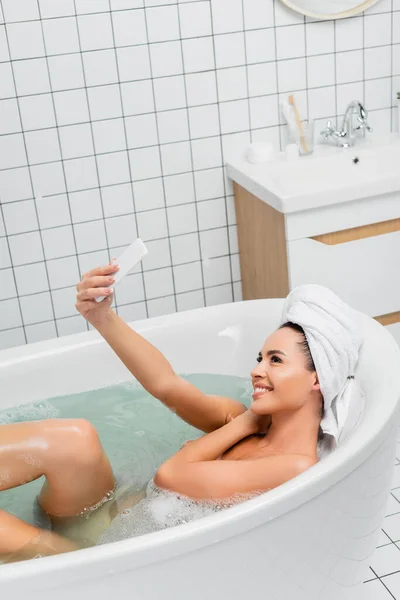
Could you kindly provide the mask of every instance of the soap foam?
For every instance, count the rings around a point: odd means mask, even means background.
[[[35,403],[24,405],[20,404],[2,411],[0,414],[0,425],[5,424],[48,419],[59,417],[59,410],[50,403],[45,401]]]

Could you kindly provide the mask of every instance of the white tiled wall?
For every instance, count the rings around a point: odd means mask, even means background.
[[[400,88],[400,1],[381,0],[366,14],[342,21],[313,22],[289,11],[277,0],[1,0],[0,51],[0,348],[84,330],[87,325],[74,309],[75,285],[84,271],[107,262],[139,234],[146,241],[151,255],[116,291],[116,308],[128,320],[240,299],[240,275],[232,189],[224,177],[223,164],[230,151],[254,140],[272,140],[278,149],[285,141],[285,129],[279,110],[279,95],[295,92],[302,116],[324,120],[341,115],[350,99],[365,101],[373,128],[387,132],[394,128],[394,95]]]

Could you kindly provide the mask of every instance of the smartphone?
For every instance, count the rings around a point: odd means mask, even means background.
[[[116,261],[120,268],[115,275],[115,282],[108,287],[112,285],[115,287],[119,281],[133,269],[148,253],[148,251],[141,239],[139,237],[127,248],[125,250]],[[104,296],[95,299],[100,302],[106,297]]]

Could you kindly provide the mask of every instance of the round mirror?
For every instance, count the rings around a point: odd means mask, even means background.
[[[318,19],[337,19],[352,16],[364,11],[379,1],[377,0],[366,0],[362,1],[358,0],[281,0],[285,5],[295,11],[307,16]]]

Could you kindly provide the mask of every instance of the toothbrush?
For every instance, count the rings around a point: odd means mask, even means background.
[[[295,115],[297,125],[300,135],[300,143],[304,153],[308,153],[308,146],[305,138],[302,124],[295,100],[293,94],[292,94],[288,96],[289,104],[293,107]]]

